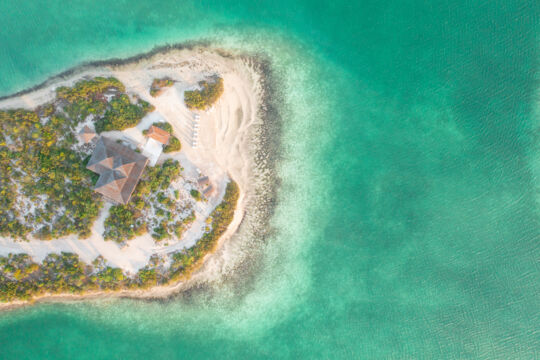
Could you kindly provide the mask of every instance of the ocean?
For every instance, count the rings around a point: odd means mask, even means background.
[[[277,156],[279,183],[269,237],[253,240],[260,245],[250,271],[239,271],[223,284],[183,294],[168,301],[111,300],[68,304],[43,304],[0,314],[0,359],[534,359],[540,357],[540,197],[540,89],[538,79],[540,3],[533,0],[427,1],[245,1],[137,1],[0,1],[0,96],[31,87],[58,73],[88,61],[130,56],[168,44],[201,41],[269,57],[280,102],[281,131]]]

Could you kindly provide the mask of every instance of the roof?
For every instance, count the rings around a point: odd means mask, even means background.
[[[203,194],[207,199],[215,193],[215,191],[212,185],[210,185],[205,189],[203,190]]]
[[[148,138],[146,143],[142,149],[142,154],[148,158],[149,160],[149,165],[151,166],[155,166],[163,149],[163,144],[159,142],[152,138]]]
[[[96,135],[95,131],[92,130],[89,126],[85,125],[79,133],[80,136],[82,140],[86,143],[90,142]]]
[[[151,126],[148,131],[147,136],[163,144],[167,144],[168,140],[169,140],[170,134],[166,131],[160,128],[155,126]]]
[[[111,139],[102,136],[98,140],[93,153],[87,165],[88,169],[101,175],[95,185],[94,190],[109,199],[117,203],[126,204],[129,200],[148,162],[147,158],[125,146],[118,143]]]
[[[208,176],[206,176],[199,178],[197,181],[199,186],[202,187],[209,185],[209,180]]]

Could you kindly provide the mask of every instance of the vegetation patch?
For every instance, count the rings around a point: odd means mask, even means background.
[[[160,79],[154,79],[151,86],[150,90],[150,94],[152,97],[156,97],[160,95],[163,91],[166,88],[170,87],[174,85],[174,81],[168,78],[164,78]]]
[[[186,91],[184,93],[184,98],[186,106],[190,109],[204,110],[211,106],[220,98],[223,93],[224,89],[223,80],[221,77],[216,77],[210,81],[199,81],[200,90]]]
[[[176,152],[181,150],[181,144],[179,140],[179,139],[174,136],[171,136],[167,145],[163,147],[163,152],[166,153]]]
[[[172,263],[170,269],[171,274],[170,279],[176,279],[191,272],[199,261],[208,253],[214,250],[220,237],[222,236],[233,219],[235,210],[239,195],[239,190],[238,186],[235,182],[231,181],[227,185],[223,200],[214,210],[209,217],[211,220],[209,231],[205,232],[200,240],[192,247],[172,255]]]
[[[12,110],[8,111],[0,111],[0,235],[24,239],[28,233],[40,239],[50,239],[72,234],[79,234],[82,238],[89,235],[91,226],[98,214],[101,203],[100,198],[92,191],[91,174],[83,165],[84,154],[76,149],[76,140],[73,131],[79,119],[65,117],[54,108],[47,108],[46,117],[43,111]]]
[[[77,120],[82,120],[92,113],[97,117],[102,116],[108,106],[107,105],[108,102],[105,93],[109,92],[110,96],[126,92],[123,84],[115,78],[109,77],[110,78],[97,77],[90,80],[85,80],[77,82],[73,87],[60,87],[56,89],[56,94],[57,100],[61,101],[63,108],[70,118]]]
[[[201,201],[202,197],[200,192],[197,190],[196,189],[192,189],[191,191],[190,189],[190,193],[193,198],[197,201]]]
[[[68,293],[81,294],[85,291],[135,289],[167,284],[178,280],[183,276],[189,276],[206,254],[210,252],[216,247],[218,239],[223,235],[233,218],[239,193],[236,183],[230,182],[227,186],[225,195],[223,200],[212,213],[209,228],[202,237],[192,248],[172,254],[168,260],[156,255],[152,256],[148,265],[138,271],[136,275],[130,277],[120,269],[108,266],[102,257],[96,258],[90,266],[79,259],[78,255],[72,253],[50,254],[40,263],[36,263],[26,254],[11,254],[5,257],[0,257],[0,301],[5,302],[17,300],[30,300],[38,296],[49,294]]]
[[[140,121],[148,112],[153,110],[152,106],[144,100],[138,99],[137,104],[131,104],[129,97],[125,94],[121,94],[121,95],[114,97],[111,101],[108,108],[105,113],[104,116],[98,119],[95,124],[96,131],[99,133],[104,131],[119,130],[123,130],[137,125]]]

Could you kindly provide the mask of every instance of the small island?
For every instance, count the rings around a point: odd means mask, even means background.
[[[0,302],[10,305],[54,297],[81,297],[115,293],[125,296],[146,296],[156,289],[170,289],[187,280],[223,240],[232,236],[242,221],[246,199],[246,190],[252,180],[253,155],[249,139],[253,137],[261,95],[258,73],[240,58],[226,57],[208,49],[198,48],[167,51],[120,63],[85,67],[67,77],[54,78],[38,89],[0,100]]]

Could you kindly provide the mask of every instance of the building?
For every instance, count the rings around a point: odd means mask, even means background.
[[[149,159],[149,163],[152,167],[156,164],[159,157],[163,149],[163,145],[167,144],[169,140],[170,134],[166,131],[160,128],[155,126],[151,126],[146,134],[148,138],[145,144],[142,149],[142,153]]]
[[[209,198],[215,194],[215,189],[211,183],[209,177],[207,176],[202,176],[197,180],[197,184],[200,191],[204,196],[204,197],[208,199]]]
[[[170,135],[168,132],[158,127],[152,125],[149,129],[147,135],[150,138],[164,145],[168,143]]]
[[[205,188],[202,192],[202,193],[206,199],[210,198],[211,197],[215,194],[215,188],[211,185],[209,185],[209,186]]]
[[[97,135],[94,130],[92,130],[89,126],[85,125],[79,133],[79,135],[81,139],[84,143],[88,143],[92,141]]]
[[[94,151],[87,165],[88,169],[100,175],[95,185],[94,190],[113,202],[123,204],[127,204],[149,160],[144,156],[132,150],[128,147],[120,144],[111,139],[101,136],[97,141]]]
[[[198,186],[201,190],[210,185],[210,182],[208,176],[206,176],[199,178],[197,181]]]

